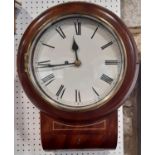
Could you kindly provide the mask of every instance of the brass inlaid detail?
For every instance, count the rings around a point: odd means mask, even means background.
[[[105,130],[106,128],[106,120],[102,120],[102,121],[92,124],[84,125],[70,125],[55,121],[53,121],[53,130],[58,130],[56,131],[61,130],[59,131],[64,130],[83,130],[81,131],[86,130],[90,130],[88,131],[93,130]]]

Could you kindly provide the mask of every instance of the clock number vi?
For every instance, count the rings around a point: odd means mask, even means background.
[[[81,98],[80,91],[76,89],[75,92],[75,102],[80,103],[81,102]]]

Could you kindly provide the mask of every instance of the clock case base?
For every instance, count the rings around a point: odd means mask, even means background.
[[[68,149],[91,149],[104,148],[115,149],[117,145],[117,124],[118,126],[117,110],[106,116],[101,120],[98,122],[92,124],[82,125],[71,125],[56,121],[50,116],[43,112],[40,112],[41,120],[41,136],[42,146],[44,150]]]

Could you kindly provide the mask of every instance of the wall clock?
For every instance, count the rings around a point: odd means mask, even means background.
[[[17,69],[20,81],[26,93],[33,103],[40,109],[41,123],[41,137],[43,149],[47,150],[54,149],[96,148],[116,148],[117,144],[117,110],[123,103],[123,102],[133,89],[136,82],[138,70],[137,51],[133,38],[127,28],[117,16],[108,10],[97,5],[84,2],[69,2],[50,8],[34,19],[25,32],[20,43],[17,58]]]

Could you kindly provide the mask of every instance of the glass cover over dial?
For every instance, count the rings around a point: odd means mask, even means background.
[[[43,27],[34,40],[30,48],[30,52],[28,66],[28,71],[30,75],[30,78],[33,84],[42,97],[54,106],[68,110],[76,110],[89,109],[97,107],[104,104],[116,93],[120,86],[122,81],[125,70],[125,54],[123,47],[119,38],[109,25],[102,21],[102,22],[93,18],[85,16],[74,16],[69,17],[65,17],[54,22],[49,23]]]

